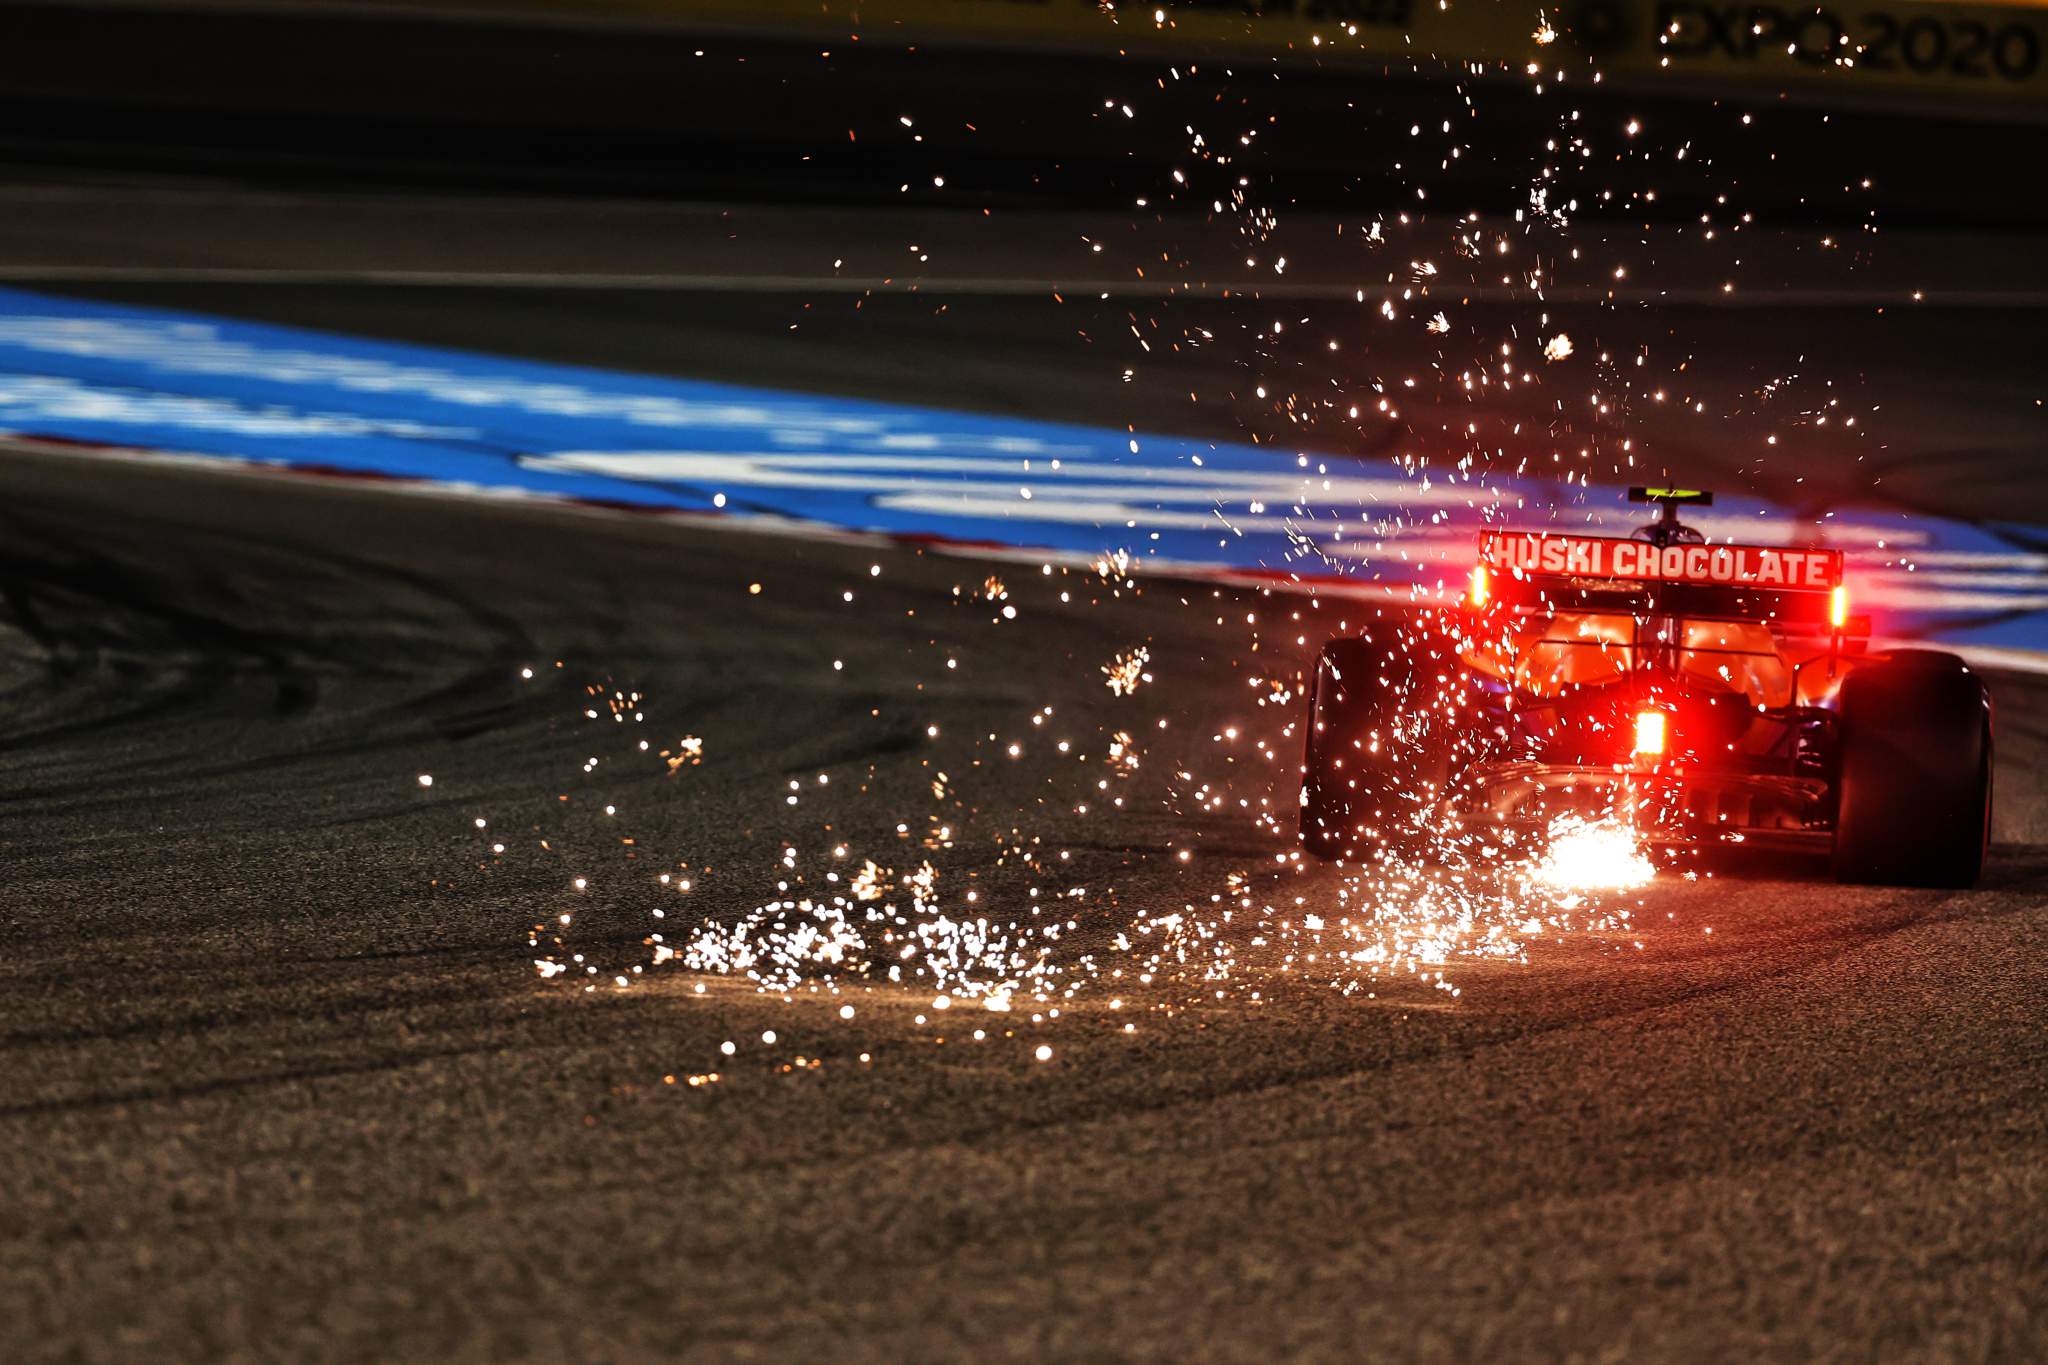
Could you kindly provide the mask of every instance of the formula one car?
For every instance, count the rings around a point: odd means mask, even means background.
[[[1497,827],[1544,828],[1560,816],[1627,819],[1653,843],[1670,848],[1741,842],[1827,852],[1839,879],[1962,887],[1977,881],[1987,849],[1992,795],[1992,706],[1983,682],[1954,654],[1916,649],[1870,652],[1868,619],[1850,619],[1840,550],[1716,544],[1678,520],[1680,506],[1710,504],[1710,493],[1672,489],[1630,489],[1631,500],[1661,505],[1659,518],[1627,539],[1502,531],[1485,533],[1463,605],[1381,620],[1364,635],[1331,639],[1321,651],[1310,696],[1300,826],[1302,844],[1318,857],[1355,859],[1464,832],[1498,839]]]

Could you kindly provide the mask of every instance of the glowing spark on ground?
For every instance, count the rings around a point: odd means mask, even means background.
[[[1561,891],[1632,890],[1650,883],[1656,869],[1643,850],[1640,837],[1632,827],[1615,820],[1589,822],[1566,816],[1554,825],[1550,844],[1531,872],[1533,881]]]

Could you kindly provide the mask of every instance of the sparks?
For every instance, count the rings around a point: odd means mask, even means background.
[[[1531,872],[1532,881],[1559,891],[1632,890],[1649,884],[1656,870],[1645,853],[1637,830],[1617,820],[1590,822],[1574,817],[1561,817],[1552,827],[1548,847]]]

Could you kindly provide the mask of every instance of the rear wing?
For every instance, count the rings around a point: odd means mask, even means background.
[[[1629,502],[1641,504],[1686,504],[1696,506],[1711,506],[1715,500],[1711,491],[1691,489],[1635,486],[1628,489]]]
[[[1841,551],[1811,548],[1655,543],[1647,540],[1503,531],[1483,534],[1469,604],[1479,610],[1596,611],[1762,622],[1792,632],[1850,633]]]

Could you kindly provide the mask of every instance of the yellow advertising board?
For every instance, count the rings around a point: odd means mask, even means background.
[[[1524,5],[1507,0],[1158,0],[1113,4],[1097,0],[586,0],[533,7],[585,13],[622,13],[776,31],[805,28],[844,39],[969,40],[1070,50],[1267,56],[1428,70],[1461,63],[1563,72],[1566,79],[1658,79],[1679,84],[1731,81],[1854,99],[1901,95],[2048,107],[2048,5],[1917,3],[1912,0],[1833,0],[1736,3],[1731,0],[1568,0],[1564,4]]]

